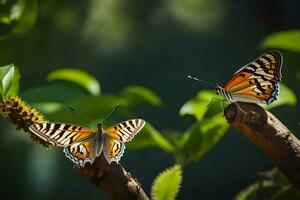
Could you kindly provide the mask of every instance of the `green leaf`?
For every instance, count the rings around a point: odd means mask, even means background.
[[[37,1],[35,0],[9,0],[11,1],[6,1],[2,2],[2,4],[0,8],[0,39],[2,39],[13,34],[14,34],[18,35],[23,34],[32,28],[32,27],[36,21],[38,10]]]
[[[47,115],[54,113],[63,109],[67,109],[67,106],[63,104],[55,102],[34,102],[36,103],[31,103],[31,106],[35,108],[40,112],[44,114],[48,114]]]
[[[47,114],[47,119],[54,121],[58,121],[72,123],[76,123],[84,125],[85,124],[98,123],[100,119],[103,119],[106,115],[112,111],[117,104],[122,106],[126,106],[127,102],[122,98],[108,94],[98,96],[94,96],[83,99],[77,101],[71,102],[60,109],[56,110],[53,112]],[[67,108],[68,105],[75,109],[75,112]]]
[[[209,110],[218,110],[219,113],[222,110],[220,109],[216,109],[216,105],[221,105],[221,103],[214,91],[208,90],[203,90],[199,92],[198,92],[195,97],[184,104],[181,108],[179,112],[179,113],[181,116],[186,115],[190,115],[194,116],[197,120],[202,120]]]
[[[263,40],[262,45],[265,48],[277,48],[284,49],[297,52],[300,52],[300,30],[288,30],[290,31],[285,31],[273,33],[268,36]]]
[[[183,134],[182,138],[179,142],[179,145],[182,147],[184,163],[196,162],[206,153],[221,139],[228,129],[230,125],[226,121],[222,114],[219,114],[201,122],[198,122],[194,124]]]
[[[19,2],[24,1],[25,3],[24,9],[18,23],[16,25],[13,30],[14,34],[22,34],[26,32],[30,29],[32,28],[32,27],[35,23],[37,18],[38,10],[37,1],[35,0],[19,0]]]
[[[63,82],[55,82],[45,86],[41,86],[36,88],[31,89],[21,93],[21,96],[29,102],[34,103],[41,103],[54,102],[61,103],[65,105],[69,105],[72,102],[76,101],[90,97],[90,95],[86,90],[79,86],[75,84],[66,82],[62,83]]]
[[[17,86],[18,88],[18,81],[19,77],[18,74],[15,74],[15,68],[13,64],[9,64],[11,65],[5,65],[7,66],[0,67],[0,81],[1,79],[0,87],[0,91],[2,96],[6,96],[11,89],[13,85],[14,88],[13,88],[15,91]]]
[[[291,200],[292,199],[300,199],[300,193],[291,183],[279,170],[275,168],[275,169],[272,170],[267,172],[260,172],[260,179],[256,182],[250,185],[238,193],[234,198],[234,200],[248,200],[267,199],[278,200],[287,199]]]
[[[66,69],[59,69],[51,72],[47,75],[47,79],[50,80],[63,80],[72,82],[77,84],[86,89],[90,94],[95,95],[99,95],[100,93],[100,85],[98,81],[91,75],[84,71],[77,69],[73,69],[70,68]]]
[[[280,83],[280,91],[278,96],[276,100],[270,104],[264,107],[267,109],[272,109],[276,107],[283,106],[281,105],[286,105],[295,106],[297,102],[297,98],[294,92],[286,86],[284,84]]]
[[[152,105],[157,106],[161,104],[161,100],[158,96],[158,95],[148,88],[141,86],[133,85],[135,86],[128,86],[121,90],[121,95],[127,99],[130,104],[128,105],[135,105],[133,106],[139,105],[148,104]]]
[[[128,148],[130,150],[138,150],[146,148],[155,147],[157,147],[157,145],[155,141],[151,136],[148,130],[146,130],[146,129],[148,122],[146,122],[146,124],[144,128],[135,136],[133,140],[126,144],[126,148]]]
[[[175,151],[175,147],[156,129],[149,123],[147,122],[145,126],[141,131],[141,132],[136,135],[135,137],[127,146],[132,149],[140,149],[150,147],[157,147],[163,150],[168,153],[172,153]]]
[[[12,65],[10,65],[8,70],[2,78],[1,84],[2,86],[4,96],[5,95],[6,95],[12,84],[13,79],[14,75],[14,66]]]
[[[151,190],[151,196],[153,200],[174,200],[176,197],[178,193],[181,186],[182,180],[182,169],[180,165],[174,165],[173,167],[166,170],[159,174],[154,181]]]
[[[7,93],[7,96],[17,96],[19,92],[20,85],[19,81],[20,77],[21,77],[19,68],[15,67],[14,68],[14,75],[13,79],[11,83],[11,85]]]

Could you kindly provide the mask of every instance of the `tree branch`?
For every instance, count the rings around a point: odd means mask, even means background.
[[[100,157],[96,158],[93,165],[87,164],[82,168],[80,170],[81,175],[89,178],[90,182],[100,188],[113,199],[116,200],[122,199],[123,200],[149,200],[149,199],[141,187],[140,183],[132,177],[130,173],[126,172],[122,166],[113,162],[109,165],[102,154]]]
[[[225,116],[230,124],[240,132],[252,142],[268,156],[279,168],[294,185],[300,190],[300,141],[292,134],[290,130],[286,127],[273,115],[269,112],[264,110],[263,108],[256,104],[246,103],[242,102],[238,102],[240,108],[234,103],[229,105],[224,112]]]

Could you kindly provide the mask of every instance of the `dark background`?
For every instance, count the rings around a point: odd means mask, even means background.
[[[46,74],[55,69],[63,67],[80,68],[90,73],[100,81],[102,93],[113,93],[128,85],[141,85],[149,87],[161,97],[163,102],[162,106],[137,112],[139,116],[161,129],[185,130],[194,119],[187,117],[179,117],[178,112],[182,105],[200,90],[210,87],[190,80],[185,75],[190,74],[215,83],[223,83],[240,67],[257,57],[267,50],[260,47],[264,38],[274,32],[300,28],[300,2],[296,0],[255,0],[251,1],[199,0],[162,0],[148,1],[132,0],[128,1],[114,0],[59,1],[55,0],[38,1],[38,18],[33,28],[23,35],[0,41],[0,65],[13,63],[19,67],[22,75],[21,82],[21,92],[45,83]],[[0,148],[1,150],[0,199],[95,199],[105,195],[87,182],[64,156],[60,149],[53,148],[48,152],[39,145],[33,145],[27,135],[18,133],[7,121],[1,120]],[[259,150],[232,128],[213,149],[198,162],[185,168],[182,188],[178,199],[229,199],[234,197],[237,192],[256,180],[257,172],[270,169],[273,165]],[[160,150],[152,148],[138,151],[127,151],[122,161],[123,166],[140,181],[145,191],[149,194],[152,181],[159,172],[173,165],[172,158]],[[283,66],[283,82],[291,88],[299,96],[300,92],[295,73],[299,71],[299,66],[292,61],[295,56],[294,52],[282,51],[285,59]],[[295,108],[286,106],[274,109],[273,113],[293,131],[299,131],[299,105]]]

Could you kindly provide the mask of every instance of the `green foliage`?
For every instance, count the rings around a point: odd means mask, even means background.
[[[135,139],[130,142],[127,146],[130,148],[134,149],[138,149],[150,147],[157,147],[163,150],[168,153],[174,153],[175,151],[175,146],[170,143],[168,139],[164,137],[161,133],[148,122],[147,123],[145,126],[137,136],[135,136]]]
[[[71,106],[75,109],[75,112],[77,111],[85,116],[88,116],[88,118],[91,118],[91,122],[97,123],[95,125],[102,119],[110,112],[112,111],[114,107],[118,104],[122,106],[126,106],[126,100],[123,99],[117,96],[110,94],[102,94],[104,95],[86,98],[76,101],[72,102]],[[82,122],[86,120],[81,116],[78,115],[78,113],[74,113],[74,112],[70,110],[65,106],[64,108],[48,115],[49,120],[58,120],[62,121],[82,124]]]
[[[1,79],[0,86],[0,92],[3,98],[4,97],[8,95],[15,95],[18,93],[19,87],[19,80],[20,76],[19,71],[13,64],[9,64],[11,65],[8,65],[0,67],[0,81]]]
[[[297,102],[297,98],[295,94],[291,89],[284,85],[285,84],[280,83],[280,92],[278,98],[277,96],[277,100],[266,106],[267,109],[272,109],[276,107],[283,106],[281,105],[286,105],[295,106]]]
[[[161,99],[151,90],[145,87],[141,86],[133,85],[135,86],[130,86],[126,87],[121,90],[121,95],[127,99],[130,106],[131,105],[135,105],[133,106],[139,105],[143,105],[148,104],[156,106],[159,106],[161,103]]]
[[[37,5],[37,1],[35,0],[9,0],[5,1],[5,0],[0,2],[0,35],[0,39],[1,39],[8,36],[12,34],[14,34],[18,35],[23,34],[29,30],[34,24],[36,20],[38,11]]]
[[[34,88],[22,93],[22,97],[31,103],[31,105],[39,110],[44,114],[48,120],[80,124],[85,126],[96,127],[97,123],[102,119],[118,104],[122,105],[116,114],[121,116],[121,118],[136,117],[133,112],[134,108],[138,106],[157,106],[161,105],[161,99],[156,93],[148,88],[136,85],[125,87],[115,94],[100,94],[100,84],[94,77],[83,71],[75,69],[61,69],[49,73],[47,79],[52,81],[44,86]],[[217,99],[217,95],[212,91],[204,90],[197,93],[195,97],[187,101],[182,107],[179,112],[179,116],[193,115],[194,121],[187,129],[184,133],[170,132],[173,137],[168,134],[163,133],[148,122],[144,128],[134,137],[136,138],[126,145],[133,150],[152,147],[158,148],[174,156],[176,162],[182,165],[176,165],[160,174],[153,183],[151,195],[153,199],[164,200],[175,199],[180,187],[182,180],[182,171],[181,167],[196,162],[204,156],[223,136],[227,132],[229,125],[222,114],[223,109],[226,105],[223,100]],[[19,80],[20,74],[17,68],[12,65],[8,65],[0,68],[1,92],[2,95],[13,94],[17,94],[19,86]],[[281,92],[277,101],[266,108],[272,108],[284,105],[296,105],[296,95],[288,88],[281,83]],[[256,185],[247,190],[251,192],[258,188]],[[107,120],[106,125],[114,122]],[[70,105],[74,110],[68,108]]]
[[[300,30],[287,30],[289,31],[285,31],[273,33],[268,36],[263,40],[262,45],[265,48],[277,48],[289,50],[297,52],[300,52]]]
[[[228,129],[229,125],[225,119],[222,115],[218,114],[206,120],[197,122],[193,125],[184,133],[181,142],[180,140],[182,150],[184,155],[183,158],[185,163],[195,162],[202,158],[203,155],[207,152],[221,139]]]
[[[181,116],[186,115],[190,115],[194,116],[197,120],[203,120],[203,119],[209,108],[210,102],[213,101],[214,98],[217,98],[217,96],[213,91],[209,90],[203,90],[199,92],[198,92],[195,97],[184,104],[181,108],[179,112],[179,113]]]
[[[222,101],[218,100],[215,93],[211,91],[204,90],[197,93],[195,98],[192,99],[185,103],[180,110],[180,115],[191,115],[195,117],[197,121],[185,132],[181,138],[178,143],[181,149],[181,153],[177,159],[182,163],[188,163],[197,161],[210,149],[219,141],[226,132],[228,130],[229,126],[225,119],[220,112],[222,111],[222,106],[221,108]]]
[[[61,103],[68,105],[74,101],[80,100],[81,99],[90,97],[90,93],[89,93],[83,88],[75,84],[68,82],[52,82],[52,83],[34,88],[28,90],[21,93],[21,95],[23,98],[35,103],[37,102],[42,103],[56,102]]]
[[[157,176],[153,183],[151,190],[151,199],[156,200],[174,200],[176,197],[181,185],[182,179],[182,170],[180,165],[174,165],[174,166],[164,171]]]
[[[15,66],[14,69],[14,73],[10,87],[6,95],[9,96],[14,96],[18,95],[20,86],[19,79],[20,81],[20,77],[21,77],[19,68]]]
[[[52,72],[48,74],[47,79],[50,80],[63,80],[72,82],[77,84],[83,87],[84,88],[93,95],[99,95],[100,93],[100,85],[98,81],[92,76],[86,72],[82,70],[77,69],[73,69],[67,68],[69,69],[60,69],[53,71]]]
[[[265,199],[280,200],[285,200],[287,199],[292,200],[296,200],[300,199],[300,193],[282,173],[277,169],[273,169],[272,171],[266,172],[261,174],[260,177],[261,177],[259,181],[250,185],[239,193],[234,199],[235,200],[261,200]]]
[[[11,65],[9,65],[1,67],[0,75],[1,81],[1,94],[6,95],[6,94],[8,91],[12,83],[12,82],[14,75],[14,67],[12,63]]]

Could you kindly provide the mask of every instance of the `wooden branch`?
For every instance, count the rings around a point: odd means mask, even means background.
[[[81,175],[89,178],[90,182],[100,188],[113,199],[116,200],[122,199],[123,200],[149,200],[149,199],[141,187],[140,183],[132,177],[130,173],[126,172],[121,165],[114,162],[109,165],[102,155],[97,158],[92,165],[87,164],[82,168],[80,170]]]
[[[225,116],[230,124],[240,132],[252,142],[268,156],[274,163],[299,190],[300,188],[300,141],[292,134],[290,130],[286,127],[273,115],[269,112],[264,110],[263,108],[256,104],[246,103],[242,102],[238,102],[239,107],[234,103],[230,104],[224,111]]]

